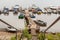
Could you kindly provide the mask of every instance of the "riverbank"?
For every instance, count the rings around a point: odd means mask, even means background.
[[[6,32],[7,31],[3,32],[5,31],[0,31],[0,40],[11,40],[11,36],[12,37],[16,36],[16,33]],[[20,32],[18,32],[17,35],[20,35]]]

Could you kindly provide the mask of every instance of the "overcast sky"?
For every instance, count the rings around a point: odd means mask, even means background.
[[[0,8],[1,10],[4,6],[9,7],[13,6],[17,4],[18,4],[23,7],[28,7],[32,5],[30,4],[35,4],[41,8],[42,8],[49,6],[53,6],[51,5],[55,6],[59,6],[60,4],[60,0],[0,0]]]

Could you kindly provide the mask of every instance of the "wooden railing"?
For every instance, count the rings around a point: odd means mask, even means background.
[[[50,26],[46,29],[45,29],[44,33],[45,32],[53,26],[54,24],[60,20],[60,15]]]
[[[19,29],[17,29],[13,26],[6,22],[1,19],[0,20],[0,21],[9,26],[17,30]]]

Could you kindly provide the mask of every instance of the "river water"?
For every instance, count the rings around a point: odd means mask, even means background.
[[[25,26],[24,21],[26,20],[22,19],[18,19],[18,17],[20,13],[17,15],[13,15],[13,13],[11,11],[10,14],[7,16],[6,16],[2,14],[0,15],[0,19],[1,19],[8,23],[16,28],[20,30],[20,29],[24,29]],[[40,14],[42,15],[33,14],[37,17],[32,19],[35,20],[41,20],[45,22],[47,22],[47,26],[45,27],[41,27],[41,30],[44,30],[56,20],[60,15],[58,14],[53,14],[53,12],[50,16],[50,14]],[[47,31],[49,32],[60,32],[59,29],[60,31],[60,20]],[[4,24],[5,23],[0,22],[0,28],[6,28],[8,26]]]
[[[3,14],[0,15],[0,19],[1,19],[8,23],[14,27],[18,29],[24,29],[24,19],[18,19],[19,14],[21,13],[18,13],[18,15],[13,15],[13,12],[10,12],[8,16],[7,16]],[[0,28],[6,28],[7,26],[7,25],[1,22],[0,23]]]
[[[47,26],[45,27],[41,27],[40,30],[41,31],[45,30],[48,26],[49,28],[49,24],[50,26],[60,15],[59,14],[55,14],[51,13],[53,14],[46,14],[36,15],[38,14],[34,15],[37,17],[33,20],[41,20],[45,22],[47,22]],[[55,24],[48,30],[46,31],[49,32],[60,32],[59,29],[60,31],[60,20]]]

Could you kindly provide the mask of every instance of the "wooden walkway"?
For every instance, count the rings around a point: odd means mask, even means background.
[[[25,16],[29,21],[29,23],[31,31],[32,36],[32,40],[37,40],[37,39],[36,33],[37,35],[36,30],[37,25],[36,24],[31,18],[29,15],[29,11],[27,10],[25,10]]]

